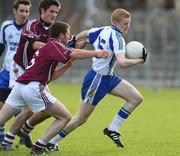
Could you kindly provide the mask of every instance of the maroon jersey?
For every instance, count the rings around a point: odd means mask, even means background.
[[[27,24],[23,29],[21,35],[19,46],[15,55],[14,56],[14,61],[20,66],[24,69],[28,66],[36,50],[33,49],[32,44],[30,44],[30,40],[40,41],[46,43],[48,39],[49,35],[49,27],[45,27],[43,21],[40,19],[35,19],[31,21],[27,23]]]
[[[53,74],[58,62],[60,62],[64,64],[70,59],[70,55],[72,51],[72,50],[60,43],[55,39],[49,39],[49,40],[45,46],[44,46],[35,53],[32,60],[31,59],[31,64],[27,68],[25,71],[26,72],[19,77],[18,76],[17,82],[23,83],[26,84],[32,81],[37,81],[45,85],[51,80]]]

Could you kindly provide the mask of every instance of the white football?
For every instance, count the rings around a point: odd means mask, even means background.
[[[129,42],[126,46],[126,57],[130,59],[136,59],[141,58],[143,54],[143,50],[144,46],[143,44],[137,41],[133,41]]]

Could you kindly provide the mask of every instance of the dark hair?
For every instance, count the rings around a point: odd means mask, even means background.
[[[55,38],[59,37],[60,33],[66,34],[64,33],[66,33],[68,28],[70,28],[70,25],[68,23],[57,21],[56,21],[50,26],[49,31],[49,33],[51,38]]]
[[[57,0],[41,0],[39,4],[39,9],[38,7],[39,11],[40,15],[41,13],[41,11],[42,7],[45,11],[52,5],[54,5],[58,7],[61,7],[61,5],[59,1]]]
[[[13,8],[16,10],[17,10],[20,4],[29,5],[31,8],[31,4],[30,0],[15,0],[13,4]]]

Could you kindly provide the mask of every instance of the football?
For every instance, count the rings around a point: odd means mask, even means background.
[[[130,59],[137,59],[142,57],[143,55],[143,51],[144,45],[141,43],[137,41],[133,41],[129,42],[126,46],[126,57]]]

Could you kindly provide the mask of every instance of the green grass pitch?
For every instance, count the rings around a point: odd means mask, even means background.
[[[144,98],[143,102],[121,127],[120,130],[123,134],[122,139],[125,145],[125,148],[117,148],[110,139],[103,135],[102,131],[106,125],[110,123],[117,112],[123,103],[123,100],[116,97],[110,96],[105,97],[99,104],[86,124],[85,124],[72,133],[65,139],[59,143],[61,149],[60,152],[48,153],[49,156],[112,156],[180,156],[180,89],[168,88],[160,88],[159,90],[155,91],[149,88],[139,88],[139,91],[143,94]],[[52,83],[50,87],[52,94],[65,104],[72,114],[73,116],[79,106],[80,96],[80,85],[76,84],[58,84]],[[29,156],[29,150],[22,146],[12,152],[4,152],[0,151],[0,156]],[[52,119],[49,119],[35,128],[32,133],[33,139],[34,141],[41,136],[47,126]],[[12,120],[8,122],[7,126],[8,128]],[[16,138],[15,145],[17,142]]]

